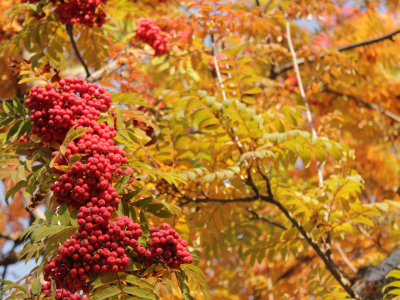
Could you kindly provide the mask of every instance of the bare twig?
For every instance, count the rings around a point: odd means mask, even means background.
[[[297,55],[294,49],[292,41],[291,36],[290,22],[285,18],[286,24],[287,38],[290,50],[293,60],[293,64],[295,71],[298,83],[300,94],[303,100],[306,110],[307,119],[309,124],[313,140],[318,138],[316,131],[314,127],[309,103],[307,100],[302,81],[297,59]],[[319,185],[323,187],[323,170],[321,164],[317,161],[318,175]]]
[[[394,31],[384,35],[375,38],[369,39],[335,48],[335,50],[341,52],[350,50],[354,49],[358,47],[364,46],[380,42],[388,39],[392,41],[394,36],[400,33],[400,29]],[[278,75],[283,73],[294,68],[294,66],[290,63],[289,63],[282,66],[278,66],[274,68],[269,77],[274,80]],[[298,59],[298,65],[303,65],[306,61],[311,62],[315,60],[316,56],[311,54],[307,59],[303,58]],[[327,54],[321,54],[319,57],[321,59]]]
[[[384,109],[378,105],[374,103],[370,103],[362,100],[351,95],[342,93],[328,89],[325,90],[329,93],[331,93],[340,96],[345,96],[368,108],[375,110],[379,112],[393,120],[400,123],[400,116],[399,116],[392,112],[388,110]]]
[[[69,23],[67,23],[66,28],[66,30],[69,36],[72,46],[74,50],[75,54],[79,60],[81,64],[84,68],[86,73],[86,77],[89,78],[91,74],[90,74],[89,70],[82,57],[80,54],[73,36],[73,25]]]
[[[342,257],[344,261],[352,271],[356,274],[357,272],[357,270],[348,258],[342,249],[339,243],[335,242],[333,242],[334,245],[337,249],[339,253]]]
[[[382,250],[388,254],[389,254],[389,251],[384,248],[379,241],[379,240],[372,239],[374,238],[360,225],[357,226],[357,227],[362,234],[363,234],[369,239],[377,244],[377,246],[381,248]]]
[[[226,100],[226,94],[224,90],[224,86],[222,82],[222,79],[218,63],[216,56],[218,53],[218,52],[215,41],[214,42],[214,37],[211,33],[212,48],[213,62],[214,60],[215,69],[217,74],[218,80],[222,90],[222,94],[223,100]]]

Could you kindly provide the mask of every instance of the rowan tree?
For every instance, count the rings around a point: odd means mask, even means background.
[[[0,3],[2,27],[0,32],[1,168],[0,175],[5,187],[5,204],[0,215],[0,246],[7,241],[14,243],[12,250],[0,258],[0,265],[5,266],[0,293],[11,299],[95,299],[378,299],[398,297],[400,257],[397,218],[400,205],[397,188],[400,105],[397,20],[399,5],[397,1],[283,0],[254,1],[158,0],[8,0]],[[4,280],[7,267],[20,259],[35,259],[37,266],[17,282]],[[29,226],[25,229],[21,218],[30,218]],[[303,22],[312,22],[315,29],[306,28]],[[16,254],[15,248],[22,244],[24,249]]]

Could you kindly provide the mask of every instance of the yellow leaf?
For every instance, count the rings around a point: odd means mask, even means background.
[[[43,81],[42,78],[36,77],[27,77],[29,78],[25,78],[19,81],[18,84],[21,84],[27,82],[38,80]]]
[[[99,83],[103,86],[109,87],[112,88],[117,88],[115,85],[110,82],[106,80],[99,80],[98,83]]]

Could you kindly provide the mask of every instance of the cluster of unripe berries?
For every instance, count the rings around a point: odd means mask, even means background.
[[[139,21],[138,26],[135,31],[137,35],[132,39],[134,40],[138,39],[139,40],[150,45],[155,51],[155,56],[159,56],[167,53],[168,49],[167,44],[171,36],[165,32],[157,25],[153,19],[149,18],[144,18]]]
[[[189,264],[193,262],[193,258],[190,253],[186,250],[187,242],[179,237],[179,233],[167,223],[163,223],[160,227],[150,227],[149,231],[152,239],[150,243],[151,248],[144,253],[146,259],[145,264],[150,265],[153,259],[160,260],[160,257],[170,267],[175,268],[179,268],[181,264]]]
[[[58,14],[60,22],[64,24],[70,23],[71,24],[79,23],[91,28],[95,25],[99,27],[104,26],[106,14],[98,7],[102,3],[106,3],[107,0],[72,0],[64,1],[50,0],[51,4],[56,5],[55,13]],[[43,12],[41,14],[35,13],[33,16],[37,19],[42,19],[47,15]],[[41,0],[21,0],[22,3],[36,3]],[[43,5],[40,6],[43,8]]]
[[[58,300],[89,300],[89,298],[87,297],[83,297],[79,294],[74,294],[69,291],[65,289],[56,289],[56,294],[55,299]],[[52,292],[51,287],[51,283],[50,281],[42,285],[42,293],[44,293],[47,297],[51,297]]]

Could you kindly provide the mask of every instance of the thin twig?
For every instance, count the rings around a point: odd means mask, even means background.
[[[309,103],[307,100],[303,85],[301,76],[297,60],[297,55],[294,49],[292,41],[291,36],[290,22],[286,19],[285,20],[286,24],[287,38],[291,54],[292,54],[293,62],[294,67],[298,83],[299,90],[305,106],[306,108],[306,114],[307,118],[310,128],[313,140],[318,138],[316,131],[314,127]],[[320,187],[322,187],[324,183],[323,182],[323,173],[321,164],[317,161],[318,174],[318,178]]]
[[[158,166],[155,162],[150,155],[148,151],[142,143],[140,143],[141,148],[145,151],[147,157],[154,167],[156,169],[159,171],[159,167]]]
[[[344,261],[352,271],[356,274],[357,272],[357,270],[348,258],[342,249],[339,243],[335,242],[333,242],[334,245],[337,249],[339,253],[342,257]]]
[[[91,74],[90,74],[89,70],[82,57],[80,54],[73,36],[73,25],[69,23],[67,23],[66,28],[66,30],[69,36],[72,46],[74,50],[75,54],[84,68],[86,73],[86,77],[89,78]]]
[[[280,228],[284,230],[287,230],[287,228],[279,223],[269,220],[264,217],[260,216],[255,212],[249,209],[246,210],[253,215],[255,220],[256,219],[261,220],[269,224]]]
[[[374,38],[361,41],[335,48],[337,51],[341,52],[350,50],[354,49],[358,47],[364,46],[380,42],[388,39],[392,41],[394,36],[400,33],[400,29],[394,31],[384,35]],[[271,79],[275,79],[278,75],[283,73],[294,68],[291,62],[280,67],[278,66],[274,68],[269,77]],[[301,57],[298,61],[298,65],[303,65],[306,61],[311,62],[316,59],[316,55],[311,55],[306,59]],[[326,54],[319,55],[319,59],[322,59]]]
[[[334,94],[338,96],[345,96],[368,108],[375,110],[379,112],[393,120],[400,123],[400,116],[399,116],[392,112],[388,110],[384,109],[378,105],[374,103],[370,103],[360,99],[348,94],[346,94],[328,89],[326,89],[325,88],[326,92]]]
[[[211,34],[212,48],[213,61],[214,61],[215,68],[219,82],[220,85],[222,90],[222,94],[223,100],[225,100],[227,99],[226,94],[224,90],[224,84],[222,83],[222,79],[218,63],[216,56],[218,53],[218,52],[214,38],[213,34]]]
[[[357,227],[361,233],[365,235],[367,238],[376,243],[378,247],[379,247],[385,252],[388,254],[389,254],[389,251],[384,248],[379,241],[380,240],[374,240],[372,237],[362,226],[358,225]]]

